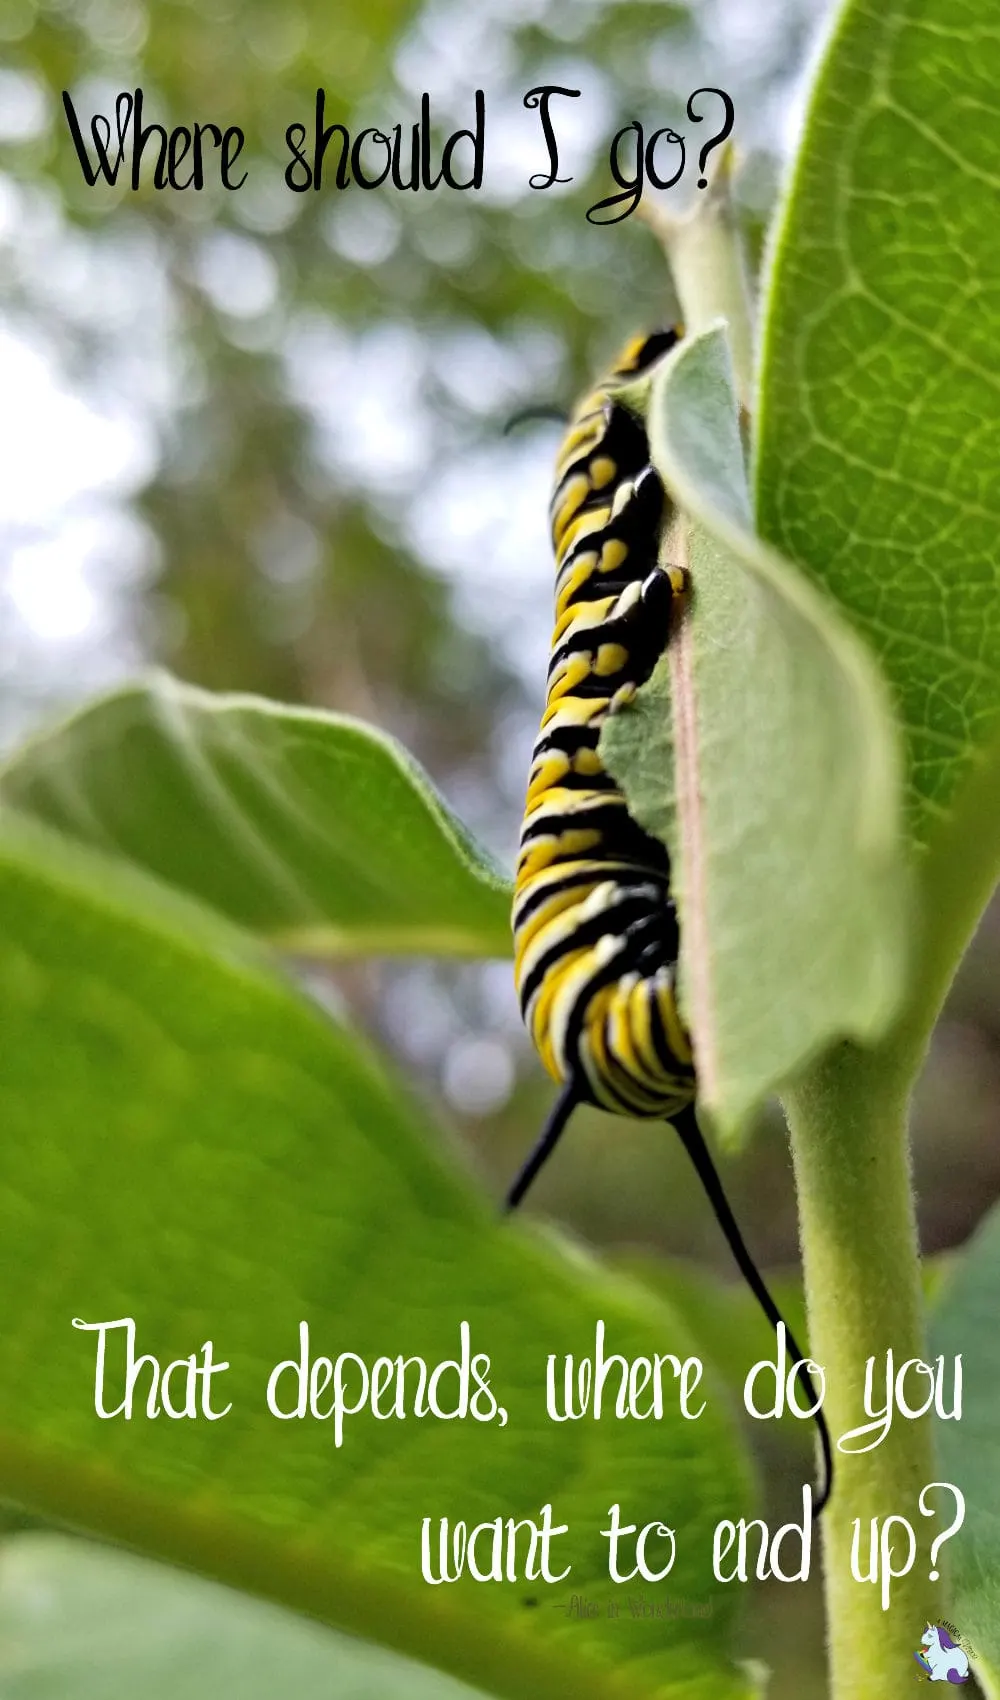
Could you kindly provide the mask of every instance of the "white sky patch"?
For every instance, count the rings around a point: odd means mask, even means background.
[[[59,643],[80,638],[97,625],[100,611],[100,602],[86,576],[78,526],[69,525],[58,539],[28,545],[13,551],[7,573],[7,593],[16,611],[37,637],[48,643]],[[91,524],[89,544],[94,546]]]
[[[411,508],[409,519],[410,540],[421,556],[453,583],[458,617],[473,630],[487,634],[499,643],[508,663],[526,681],[544,676],[551,626],[554,571],[547,519],[550,494],[553,430],[528,433],[524,444],[485,444],[456,459],[442,474],[429,480]]]
[[[817,5],[811,45],[805,64],[800,67],[797,76],[788,84],[775,91],[772,98],[776,131],[778,135],[780,152],[789,159],[797,148],[803,132],[810,93],[815,79],[819,61],[825,49],[829,33],[830,18],[825,7]]]
[[[96,505],[88,510],[68,514],[55,534],[19,542],[8,553],[2,593],[34,644],[65,649],[67,645],[101,645],[115,638],[120,592],[144,580],[152,559],[147,533],[134,519],[119,510]]]
[[[223,230],[208,233],[201,243],[195,266],[196,281],[218,309],[236,318],[252,318],[267,312],[277,300],[279,281],[278,267],[265,248],[251,237]]]
[[[0,141],[17,143],[34,139],[47,128],[49,120],[48,102],[44,88],[38,80],[27,73],[0,67]]]
[[[52,362],[24,340],[0,331],[0,394],[5,398],[0,413],[0,465],[3,469],[0,526],[6,531],[37,527],[49,532],[59,521],[59,511],[81,497],[102,490],[118,496],[134,488],[149,467],[150,450],[136,430],[134,421],[97,412],[58,382]]]
[[[353,264],[366,267],[379,265],[387,260],[397,247],[401,232],[400,221],[387,203],[367,196],[362,199],[338,201],[332,204],[324,221],[324,234],[331,247]]]
[[[402,41],[395,57],[394,70],[400,84],[416,97],[428,91],[433,105],[463,124],[472,124],[474,111],[469,94],[473,85],[469,67],[488,67],[494,84],[513,70],[513,56],[507,34],[484,9],[465,5],[434,4],[424,7],[411,33]]]
[[[395,323],[381,323],[354,339],[318,317],[298,327],[289,339],[286,354],[290,388],[296,400],[309,407],[320,428],[321,446],[341,473],[355,477],[369,491],[406,494],[424,470],[433,436],[433,420],[423,399],[427,354],[411,328]]]
[[[9,743],[20,731],[22,714],[31,719],[31,701],[71,701],[135,668],[138,658],[121,625],[121,593],[146,571],[150,558],[148,536],[119,506],[150,471],[153,442],[133,418],[95,410],[61,384],[52,361],[31,343],[0,331],[0,468],[0,678],[23,681],[0,713],[0,745]]]
[[[9,174],[0,172],[0,242],[6,242],[13,236],[18,226],[22,209],[22,196],[15,181]]]
[[[483,327],[468,322],[438,341],[441,355],[439,380],[446,391],[463,407],[472,413],[489,414],[504,404],[510,404],[516,392],[518,369],[508,348]]]

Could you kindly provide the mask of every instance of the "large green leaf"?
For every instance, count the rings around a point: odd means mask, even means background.
[[[700,1103],[726,1131],[736,1129],[755,1105],[836,1037],[878,1038],[899,1006],[905,971],[906,883],[902,859],[896,738],[884,689],[869,655],[835,610],[796,570],[752,536],[736,407],[723,332],[719,328],[684,342],[658,374],[648,409],[653,458],[683,515],[671,541],[691,569],[691,605],[653,679],[632,708],[609,719],[601,746],[625,788],[632,812],[671,847],[681,922],[681,992],[695,1044]]]
[[[712,1700],[751,1692],[729,1656],[740,1591],[713,1584],[710,1557],[714,1522],[745,1511],[749,1489],[717,1383],[699,1420],[685,1421],[670,1404],[664,1421],[551,1424],[543,1407],[546,1355],[592,1348],[597,1318],[607,1322],[609,1347],[631,1356],[690,1347],[681,1321],[655,1299],[497,1217],[464,1178],[442,1163],[421,1115],[384,1079],[361,1045],[238,949],[239,934],[186,925],[181,905],[157,886],[9,816],[0,839],[0,1234],[4,1303],[0,1348],[0,1494],[286,1603],[426,1660],[498,1694],[533,1700],[570,1693],[584,1700]],[[300,1320],[310,1324],[313,1354],[420,1355],[430,1364],[456,1356],[463,1319],[510,1419],[508,1424],[350,1418],[339,1450],[328,1421],[277,1421],[264,1406],[270,1368],[296,1353]],[[95,1337],[71,1325],[131,1317],[137,1322],[137,1349],[173,1361],[213,1341],[233,1410],[221,1420],[100,1420],[94,1410]],[[567,1582],[426,1586],[419,1573],[421,1518],[535,1516],[547,1502],[566,1524]],[[666,1521],[678,1534],[669,1597],[702,1603],[711,1616],[571,1619],[571,1593],[608,1599],[606,1517],[616,1501],[632,1522]]]
[[[141,1695],[146,1700],[213,1700],[228,1694],[239,1700],[272,1700],[279,1694],[293,1694],[296,1700],[475,1700],[475,1692],[437,1672],[238,1593],[130,1555],[58,1535],[26,1533],[0,1545],[0,1688],[6,1700],[120,1700]]]
[[[996,726],[1000,707],[1000,389],[995,362],[1000,312],[1000,222],[988,214],[1000,186],[1000,133],[995,122],[1000,46],[993,0],[896,0],[878,7],[856,0],[844,8],[826,53],[774,246],[765,328],[757,451],[758,527],[826,586],[877,650],[896,694],[907,738],[910,815],[917,840],[926,843]]]
[[[501,874],[474,844],[417,765],[395,741],[359,721],[242,696],[214,696],[161,675],[100,700],[19,751],[0,777],[0,797],[71,837],[133,862],[285,949],[307,954],[342,955],[347,953],[506,955],[510,949],[509,896]]]
[[[1000,1339],[997,1328],[997,1292],[1000,1287],[1000,1209],[992,1210],[953,1266],[931,1319],[931,1353],[944,1355],[949,1370],[957,1353],[964,1358],[963,1414],[960,1421],[948,1420],[936,1424],[941,1480],[954,1483],[965,1496],[965,1518],[961,1530],[948,1540],[941,1552],[950,1575],[953,1619],[992,1673],[990,1693],[1000,1693],[1000,1364]],[[927,1525],[933,1536],[952,1520],[952,1498],[941,1493],[933,1502],[940,1515]]]

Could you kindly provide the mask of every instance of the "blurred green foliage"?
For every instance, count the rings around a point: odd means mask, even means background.
[[[689,83],[707,63],[735,96],[743,145],[773,142],[768,103],[797,60],[813,6],[789,5],[752,52],[738,52],[680,6],[648,4],[372,5],[185,3],[15,4],[6,17],[5,67],[43,96],[45,119],[0,154],[22,197],[1,288],[10,313],[51,334],[85,387],[117,395],[157,432],[156,462],[135,503],[149,533],[154,564],[135,611],[144,644],[183,676],[215,688],[242,688],[367,714],[400,733],[440,778],[483,758],[490,732],[520,697],[520,679],[497,645],[456,625],[446,586],[415,548],[409,525],[412,500],[476,442],[509,461],[524,449],[498,440],[504,418],[525,401],[565,400],[622,331],[664,316],[664,277],[651,237],[634,222],[599,231],[584,220],[584,208],[608,188],[607,141],[628,117],[680,124]],[[474,80],[486,88],[489,171],[482,194],[293,194],[283,183],[285,125],[310,119],[317,85],[326,88],[329,115],[349,122],[409,120],[425,87],[442,131],[468,121]],[[207,187],[201,195],[85,186],[58,100],[68,87],[83,118],[134,86],[144,88],[146,115],[167,125],[209,117],[245,128],[247,184],[235,194]],[[406,476],[385,480],[378,420],[348,458],[290,384],[289,349],[309,342],[318,360],[331,339],[361,362],[392,332],[412,374],[389,400],[410,440]],[[583,90],[572,128],[584,131],[571,192],[528,193],[525,178],[545,164],[538,119],[521,108],[522,93],[546,77]],[[154,398],[127,351],[139,317],[159,331],[165,395]],[[747,171],[749,225],[758,232],[772,164],[759,147]],[[334,362],[323,411],[338,412],[337,386],[351,387],[349,358]],[[72,289],[58,282],[72,250]],[[548,568],[540,527],[539,583]]]

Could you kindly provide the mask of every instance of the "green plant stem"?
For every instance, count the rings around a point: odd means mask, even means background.
[[[731,191],[732,151],[728,146],[721,150],[707,189],[700,193],[693,211],[683,219],[667,212],[658,202],[647,199],[641,203],[640,214],[661,241],[666,252],[688,335],[709,329],[720,317],[726,321],[736,389],[742,406],[750,410],[753,390],[753,335],[749,289]]]
[[[891,1349],[896,1369],[906,1359],[924,1357],[922,1303],[908,1147],[907,1112],[913,1060],[885,1047],[866,1052],[845,1044],[814,1066],[787,1099],[798,1191],[811,1355],[826,1371],[825,1408],[835,1447],[835,1484],[823,1525],[831,1700],[895,1700],[904,1688],[923,1626],[939,1607],[939,1585],[928,1580],[931,1525],[919,1512],[918,1493],[935,1478],[930,1417],[908,1420],[895,1413],[888,1435],[873,1451],[850,1454],[837,1450],[837,1439],[869,1420],[863,1405],[866,1359],[875,1357],[874,1407],[884,1402],[886,1352]],[[907,1517],[917,1534],[917,1556],[908,1576],[892,1583],[890,1608],[883,1611],[881,1586],[855,1580],[850,1569],[854,1519],[861,1519],[860,1570],[867,1573],[870,1520],[892,1514]],[[906,1545],[904,1530],[896,1538],[897,1564]]]

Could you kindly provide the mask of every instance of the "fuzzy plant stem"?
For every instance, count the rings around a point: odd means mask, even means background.
[[[844,1045],[813,1068],[787,1101],[798,1193],[811,1355],[827,1374],[825,1408],[835,1445],[835,1486],[823,1520],[824,1557],[831,1700],[895,1700],[916,1670],[913,1657],[925,1624],[940,1610],[940,1584],[930,1581],[928,1555],[934,1525],[917,1506],[921,1489],[935,1479],[930,1416],[908,1421],[896,1411],[886,1438],[870,1452],[842,1452],[836,1440],[870,1420],[863,1403],[866,1361],[875,1358],[874,1409],[885,1403],[886,1352],[892,1351],[895,1369],[908,1359],[924,1358],[923,1313],[907,1136],[908,1083],[885,1054]],[[860,1519],[859,1571],[868,1574],[871,1518],[907,1517],[917,1537],[917,1557],[907,1576],[891,1583],[889,1610],[884,1610],[881,1583],[854,1580],[851,1564],[855,1519]],[[894,1566],[901,1568],[910,1542],[898,1524],[892,1538]],[[911,1378],[906,1389],[915,1400],[918,1390]]]
[[[908,1357],[924,1357],[921,1296],[907,1130],[909,1100],[952,977],[998,877],[994,819],[1000,744],[981,774],[975,774],[932,854],[918,862],[917,912],[924,916],[912,967],[907,1003],[893,1031],[872,1051],[845,1045],[816,1065],[786,1099],[798,1191],[811,1354],[827,1370],[827,1415],[835,1438],[867,1419],[860,1409],[866,1359],[892,1348],[897,1366]],[[832,1700],[894,1700],[903,1691],[922,1627],[940,1614],[942,1586],[930,1580],[927,1556],[935,1525],[921,1517],[916,1501],[921,1487],[937,1478],[928,1418],[909,1421],[896,1415],[887,1439],[872,1453],[852,1456],[836,1451],[837,1485],[824,1519],[824,1555]],[[908,1577],[893,1586],[890,1609],[883,1613],[878,1589],[852,1580],[850,1562],[854,1518],[866,1537],[871,1517],[906,1516],[918,1535],[918,1557]]]
[[[728,143],[712,158],[708,187],[699,193],[694,207],[684,218],[667,211],[662,202],[649,198],[640,203],[639,215],[659,239],[666,252],[688,334],[706,330],[719,319],[725,319],[737,393],[742,406],[750,410],[754,374],[753,333],[750,296],[730,187],[734,156]]]

